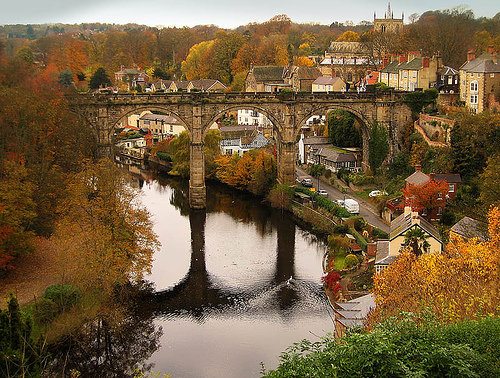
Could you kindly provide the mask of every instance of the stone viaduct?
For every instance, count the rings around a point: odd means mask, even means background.
[[[403,127],[411,122],[411,111],[403,101],[403,93],[394,92],[382,93],[295,93],[291,92],[271,93],[208,93],[192,92],[188,93],[142,94],[101,94],[77,95],[71,99],[72,110],[85,122],[89,124],[94,132],[101,148],[108,154],[112,154],[113,138],[115,126],[122,118],[144,110],[157,111],[170,114],[183,123],[190,137],[190,205],[194,208],[204,208],[206,203],[204,141],[210,126],[228,111],[240,109],[254,110],[267,116],[273,125],[277,148],[277,161],[278,181],[284,183],[295,183],[295,145],[298,139],[300,129],[312,115],[324,115],[329,111],[338,109],[348,111],[356,117],[361,128],[363,139],[363,160],[367,164],[369,153],[368,148],[369,128],[375,121],[384,126],[388,131],[391,155],[398,151]]]

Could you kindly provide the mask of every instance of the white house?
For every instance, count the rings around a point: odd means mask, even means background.
[[[345,83],[340,77],[320,76],[312,83],[312,93],[321,92],[338,92],[345,88]]]
[[[424,253],[435,253],[442,252],[443,248],[443,243],[440,237],[439,231],[430,223],[420,216],[417,211],[412,211],[411,207],[407,206],[402,214],[391,222],[390,234],[388,240],[377,240],[375,264],[376,272],[379,273],[393,263],[399,255],[404,247],[407,232],[413,229],[420,229],[427,237],[426,241],[430,245]]]
[[[220,145],[221,147],[221,153],[225,155],[230,155],[237,154],[241,156],[246,152],[252,149],[265,147],[270,142],[261,132],[254,128],[247,129],[240,126],[229,126],[227,127],[221,127],[220,130],[222,138]]]
[[[270,126],[272,125],[269,119],[263,114],[254,110],[242,109],[237,111],[238,117],[238,125],[256,125],[264,127]]]

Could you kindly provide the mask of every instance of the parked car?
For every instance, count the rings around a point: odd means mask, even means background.
[[[369,192],[369,197],[386,196],[388,195],[388,193],[384,191],[376,190]]]
[[[318,189],[318,194],[322,196],[328,197],[328,192],[326,190],[322,189],[320,189],[319,191]]]
[[[303,178],[301,182],[302,186],[307,187],[311,187],[313,186],[313,182],[312,180],[308,178]]]
[[[354,214],[359,214],[359,206],[358,202],[352,199],[346,199],[344,202],[344,207],[349,213]]]

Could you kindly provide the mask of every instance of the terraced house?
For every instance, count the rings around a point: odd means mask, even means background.
[[[460,86],[461,100],[464,101],[466,106],[474,112],[478,113],[488,109],[495,109],[500,110],[500,65],[498,61],[498,56],[491,45],[489,52],[476,57],[474,51],[468,51],[467,62],[460,67]]]
[[[424,89],[428,89],[435,86],[438,81],[438,73],[443,66],[441,57],[436,55],[431,58],[427,57],[422,57],[419,52],[412,52],[407,54],[401,55],[388,64],[380,70],[379,81],[398,90],[409,91],[413,91],[419,88]]]

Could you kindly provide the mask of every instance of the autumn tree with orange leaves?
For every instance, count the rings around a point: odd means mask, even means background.
[[[483,242],[478,239],[465,240],[454,236],[444,252],[425,254],[419,257],[408,251],[403,252],[386,270],[374,277],[374,291],[377,307],[371,318],[372,324],[390,316],[396,315],[401,311],[422,314],[429,311],[443,322],[452,322],[467,319],[474,319],[485,316],[498,316],[500,312],[500,279],[499,275],[500,253],[500,208],[492,207],[488,213],[490,239]]]
[[[402,190],[405,200],[405,205],[410,206],[415,210],[419,212],[426,210],[428,214],[439,207],[445,208],[446,200],[446,195],[448,192],[449,187],[446,181],[442,181],[431,180],[425,184],[420,186],[411,184],[409,184],[407,188],[403,188]]]

